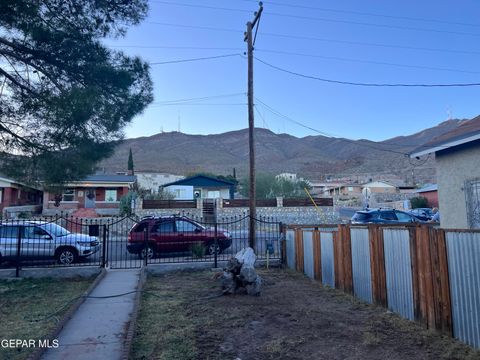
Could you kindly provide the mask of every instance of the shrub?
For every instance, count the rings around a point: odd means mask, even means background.
[[[415,197],[410,199],[412,209],[419,208],[425,208],[429,207],[428,200],[424,197]]]

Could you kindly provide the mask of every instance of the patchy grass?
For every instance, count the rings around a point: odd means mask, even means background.
[[[58,279],[47,278],[41,279],[0,280],[0,339],[43,340],[48,333],[53,329],[74,301],[70,301],[82,294],[92,282],[93,278]],[[0,348],[0,358],[16,360],[25,359],[33,349],[26,348],[10,349]]]
[[[350,296],[334,289],[326,289],[300,274],[276,269],[260,271],[265,283],[261,297],[251,297],[246,295],[222,296],[218,283],[214,281],[212,272],[181,272],[149,277],[144,292],[131,355],[131,359],[208,359],[212,360],[229,359],[353,359],[393,360],[448,359],[480,359],[480,353],[453,339],[425,329],[418,324],[403,319],[381,308],[362,303]]]

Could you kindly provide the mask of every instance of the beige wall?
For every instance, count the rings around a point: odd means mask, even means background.
[[[442,153],[442,152],[436,154],[438,192],[441,226],[442,228],[458,228],[465,229],[469,228],[468,223],[466,202],[464,189],[465,181],[472,180],[480,178],[480,147],[478,146],[464,149]]]

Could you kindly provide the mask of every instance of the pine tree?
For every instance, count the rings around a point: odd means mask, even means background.
[[[132,149],[130,148],[129,150],[128,165],[127,167],[129,175],[134,175],[134,164],[133,160]]]

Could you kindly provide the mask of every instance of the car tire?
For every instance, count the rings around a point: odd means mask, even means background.
[[[212,241],[212,242],[207,243],[206,252],[207,255],[214,255],[215,253],[215,252],[217,253],[217,255],[221,253],[222,251],[222,250],[219,244],[217,243],[216,247],[216,251],[215,251],[215,242]]]
[[[56,258],[58,263],[62,265],[70,265],[77,262],[78,260],[78,254],[76,250],[76,249],[69,247],[63,247],[65,248],[61,248],[56,251]]]
[[[153,258],[155,254],[155,250],[154,249],[151,245],[147,245],[146,249],[144,246],[140,251],[139,254],[138,253],[140,259],[145,259],[145,255],[148,259],[152,259]]]

